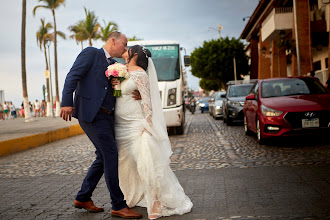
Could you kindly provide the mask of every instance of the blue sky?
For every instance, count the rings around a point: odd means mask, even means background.
[[[247,21],[242,21],[243,17],[251,15],[260,0],[158,0],[128,0],[122,1],[96,0],[67,0],[65,5],[56,10],[57,29],[67,34],[67,40],[58,39],[58,75],[60,93],[61,94],[65,78],[81,48],[74,40],[68,38],[70,34],[68,27],[85,18],[84,7],[95,12],[100,23],[103,24],[103,20],[117,22],[119,30],[129,37],[136,36],[145,40],[172,40],[179,41],[189,55],[194,49],[202,46],[204,41],[218,38],[220,34],[216,31],[218,23],[224,27],[221,33],[222,38],[227,36],[238,38],[243,30]],[[0,90],[5,90],[5,99],[13,101],[17,107],[22,103],[22,91],[20,51],[21,27],[21,15],[22,1],[4,1],[0,10],[0,24],[4,31],[0,36]],[[38,9],[35,16],[31,15],[33,8],[39,4],[39,0],[28,0],[27,4],[26,49],[28,97],[31,101],[43,99],[42,88],[46,81],[44,77],[45,64],[44,55],[37,45],[36,40],[36,33],[41,25],[40,18],[44,18],[48,22],[54,22],[50,11],[42,8]],[[190,68],[187,68],[188,86],[193,89],[198,89],[199,79],[191,75]],[[94,40],[93,45],[98,48],[103,47],[103,42]],[[54,75],[53,45],[51,48],[52,75]],[[55,96],[55,87],[53,83],[53,93]],[[88,43],[84,42],[84,48]]]

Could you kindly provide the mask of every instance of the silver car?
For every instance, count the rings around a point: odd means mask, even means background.
[[[220,96],[223,95],[227,92],[216,92],[212,97],[210,100],[209,105],[209,112],[211,116],[215,119],[217,119],[223,117],[222,104],[223,106],[223,98]]]

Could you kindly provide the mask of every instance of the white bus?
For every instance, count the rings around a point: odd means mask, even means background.
[[[175,41],[164,41],[151,40],[147,41],[128,41],[128,48],[135,45],[142,45],[149,49],[152,55],[152,57],[157,73],[162,104],[167,126],[171,133],[179,134],[183,134],[184,130],[185,121],[184,90],[184,78],[180,52],[180,46],[179,42]]]

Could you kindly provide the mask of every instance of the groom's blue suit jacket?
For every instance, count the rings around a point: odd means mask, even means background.
[[[62,101],[61,106],[74,106],[75,108],[73,116],[79,120],[90,122],[93,120],[103,103],[107,103],[108,110],[114,109],[115,103],[115,99],[112,94],[113,90],[109,85],[107,77],[105,76],[105,72],[109,64],[107,61],[103,48],[99,49],[91,47],[87,47],[81,52],[76,59],[66,78],[62,94]],[[115,60],[110,58],[110,64],[115,63]],[[73,102],[73,94],[75,91],[75,97]]]

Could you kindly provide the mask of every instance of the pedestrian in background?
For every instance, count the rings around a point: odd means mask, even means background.
[[[11,116],[13,119],[17,117],[16,110],[16,109],[13,103],[11,101],[9,107],[10,108]]]
[[[20,113],[21,117],[25,117],[24,105],[23,101],[21,105],[21,109]]]
[[[4,101],[3,110],[4,116],[3,116],[5,120],[7,116],[7,119],[9,119],[9,107],[6,101]]]
[[[32,106],[31,102],[29,102],[29,106],[31,114],[33,113],[33,104]]]
[[[42,100],[41,105],[41,117],[45,117],[46,115],[46,104],[45,100]]]
[[[3,107],[0,102],[0,120],[4,119],[3,118]]]
[[[35,117],[38,117],[36,116],[40,117],[40,113],[41,105],[39,101],[37,99],[34,104]]]

